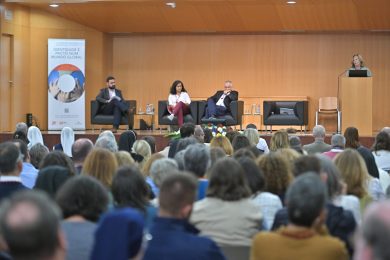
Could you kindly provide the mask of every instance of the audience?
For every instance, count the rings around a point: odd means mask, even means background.
[[[137,137],[136,133],[132,130],[127,130],[120,134],[119,140],[118,143],[118,149],[121,151],[126,151],[130,153],[134,143],[137,139]]]
[[[118,151],[118,146],[115,137],[112,136],[108,133],[110,133],[113,135],[111,131],[110,131],[105,134],[101,136],[96,140],[95,144],[95,148],[100,148],[105,149],[109,151],[114,153]]]
[[[378,133],[375,139],[375,143],[373,144],[372,151],[373,156],[374,156],[377,167],[384,170],[388,172],[390,172],[390,136],[388,133],[384,132],[379,132],[381,133]]]
[[[38,177],[35,184],[34,189],[37,190],[37,189],[45,192],[52,198],[54,198],[57,192],[62,185],[72,176],[67,168],[66,168],[62,166],[51,165],[53,166],[48,166],[40,170],[38,174]]]
[[[279,149],[286,148],[290,148],[288,134],[287,132],[283,130],[280,130],[278,131],[272,135],[270,143],[270,151],[274,152],[278,150]]]
[[[19,122],[16,124],[15,131],[16,132],[21,132],[25,134],[27,136],[28,129],[28,125],[24,122]]]
[[[157,153],[156,152],[156,141],[155,137],[151,136],[145,136],[141,139],[144,140],[149,144],[149,145],[151,149],[151,154]]]
[[[31,147],[37,143],[44,145],[43,138],[42,134],[39,128],[35,126],[32,126],[28,128],[27,137],[29,142],[28,145],[28,149],[32,148]]]
[[[165,178],[161,186],[160,195],[160,205],[158,215],[150,232],[151,238],[149,242],[143,260],[150,260],[160,259],[179,260],[184,259],[195,260],[200,259],[219,260],[225,258],[214,241],[206,237],[198,236],[199,231],[187,221],[193,208],[193,203],[196,197],[197,183],[195,178],[189,174],[181,174],[175,173]]]
[[[244,170],[238,162],[231,158],[225,158],[217,161],[214,166],[210,169],[209,176],[209,185],[207,191],[206,198],[195,203],[193,209],[190,220],[201,232],[201,235],[207,236],[211,238],[221,246],[250,246],[252,238],[262,227],[262,216],[260,206],[253,203],[250,197],[251,193],[244,175]]]
[[[217,147],[218,147],[222,148],[225,152],[227,156],[232,156],[233,154],[233,148],[228,138],[224,136],[217,136],[213,137],[210,143],[210,148]]]
[[[82,170],[84,162],[89,153],[91,152],[93,148],[93,144],[91,140],[86,138],[80,138],[75,141],[72,146],[71,150],[72,154],[72,158],[74,165],[77,174],[80,174]]]
[[[192,123],[184,123],[180,128],[180,138],[182,139],[184,138],[193,136],[195,131],[195,125]],[[176,139],[176,140],[171,141],[169,146],[168,157],[170,158],[174,158],[177,152],[176,148],[180,139]]]
[[[108,200],[107,192],[102,184],[94,178],[86,176],[78,176],[70,179],[58,190],[56,197],[56,201],[60,208],[61,208],[64,220],[62,221],[61,226],[65,234],[67,245],[67,254],[66,258],[69,260],[78,260],[89,259],[94,241],[94,233],[96,229],[96,223],[102,214],[107,210]]]
[[[72,157],[72,146],[75,140],[75,137],[73,129],[69,127],[64,127],[61,131],[61,135],[60,137],[61,143],[57,144],[53,147],[53,150],[57,150],[62,151],[67,155],[70,157]]]
[[[23,141],[19,139],[15,139],[12,141],[19,149],[19,150],[23,157],[23,163],[22,172],[20,173],[20,177],[23,185],[31,189],[34,187],[38,173],[38,171],[31,163],[30,157],[29,153],[27,149],[27,144]]]
[[[138,140],[134,142],[132,149],[132,155],[136,162],[137,162],[139,168],[143,173],[144,171],[144,166],[151,156],[151,152],[150,145],[144,140]]]
[[[115,153],[114,154],[118,164],[118,168],[122,166],[131,166],[135,164],[135,162],[132,156],[126,151],[121,151],[121,150]]]
[[[303,148],[308,154],[322,153],[330,151],[332,147],[324,141],[326,133],[326,132],[325,128],[321,125],[316,125],[313,129],[313,130],[312,134],[314,138],[314,142],[309,144],[304,145]]]
[[[200,125],[196,125],[194,131],[194,136],[198,141],[198,142],[202,144],[205,143],[205,134],[203,129]]]
[[[40,169],[40,165],[44,157],[49,153],[49,149],[45,146],[39,143],[38,143],[34,145],[29,149],[29,152],[31,163],[36,169]]]
[[[244,135],[236,135],[233,140],[232,143],[233,150],[234,152],[238,151],[238,150],[243,148],[247,148],[251,147],[251,144],[248,138]]]
[[[323,154],[331,159],[333,159],[340,153],[344,150],[346,142],[345,137],[339,134],[334,134],[331,138],[331,149],[328,151],[323,153]]]
[[[76,170],[72,161],[64,152],[60,151],[52,151],[45,156],[41,162],[39,169],[42,169],[49,166],[60,166],[64,167],[69,171],[69,175],[71,176],[75,176],[76,174]]]
[[[226,154],[224,150],[220,147],[210,147],[209,152],[210,150],[210,158],[211,162],[210,167],[214,165],[216,161],[222,158],[225,158],[226,156]]]

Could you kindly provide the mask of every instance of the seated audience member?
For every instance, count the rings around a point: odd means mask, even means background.
[[[351,149],[346,149],[335,158],[335,164],[340,171],[342,177],[347,186],[347,194],[351,194],[357,196],[360,200],[362,213],[365,208],[372,200],[376,201],[384,198],[384,193],[378,179],[373,177],[369,175],[367,168],[363,159],[359,153],[355,150]]]
[[[173,159],[169,158],[163,158],[153,162],[151,166],[149,171],[151,179],[153,183],[156,187],[155,192],[156,192],[155,196],[158,197],[159,193],[159,187],[161,186],[163,179],[167,177],[172,171],[176,171],[178,170],[178,166],[177,162]]]
[[[252,238],[261,228],[262,224],[262,219],[261,208],[250,200],[251,192],[247,184],[243,169],[237,161],[231,158],[225,158],[217,161],[215,165],[209,170],[209,185],[207,191],[206,198],[195,203],[191,216],[190,222],[200,229],[201,234],[211,238],[221,246],[250,246]]]
[[[189,146],[194,144],[198,144],[199,143],[197,139],[193,136],[189,137],[188,137],[180,139],[177,145],[176,150],[176,154],[181,151],[186,149]]]
[[[210,143],[210,148],[217,147],[221,147],[225,152],[227,156],[232,156],[233,154],[233,148],[228,138],[224,136],[214,136]]]
[[[219,116],[223,116],[228,114],[231,112],[230,109],[230,103],[233,101],[237,101],[238,99],[238,92],[234,90],[233,91],[233,86],[232,81],[228,80],[224,82],[224,90],[218,91],[212,96],[207,100],[207,104],[205,117],[208,118],[215,118]]]
[[[145,229],[150,228],[157,211],[156,208],[151,205],[149,201],[150,194],[150,190],[145,181],[142,174],[136,166],[126,167],[119,168],[114,177],[111,189],[114,199],[114,203],[117,208],[131,207],[131,208],[139,210],[143,214],[145,222]]]
[[[266,185],[266,181],[264,176],[253,160],[249,157],[242,157],[237,160],[240,164],[244,170],[244,173],[252,193],[251,199],[255,203],[260,206],[261,211],[264,219],[263,224],[264,229],[268,230],[272,227],[275,215],[278,210],[282,209],[282,203],[279,197],[269,192],[263,191]]]
[[[279,130],[272,135],[270,142],[270,151],[274,152],[278,150],[278,149],[289,148],[290,148],[288,134],[287,132],[283,130]]]
[[[121,151],[126,151],[130,153],[134,143],[137,139],[137,134],[132,130],[129,130],[122,132],[120,135],[118,143],[118,149]]]
[[[61,166],[67,168],[70,176],[75,176],[76,174],[76,170],[74,166],[73,162],[70,157],[67,156],[64,152],[60,151],[53,151],[49,153],[43,158],[43,159],[40,165],[40,169],[42,169],[49,166]]]
[[[15,194],[1,204],[0,211],[0,228],[2,236],[8,247],[10,254],[13,260],[32,259],[65,259],[66,247],[65,239],[60,227],[60,223],[61,213],[58,207],[44,194],[34,191],[29,190]]]
[[[373,144],[372,151],[373,156],[374,156],[377,167],[384,170],[388,172],[390,172],[390,136],[388,133],[384,132],[379,132],[381,133],[378,133],[375,139],[375,143]]]
[[[283,157],[281,153],[270,152],[269,154],[265,154],[260,157],[256,160],[256,163],[265,176],[266,182],[266,187],[265,191],[269,192],[278,196],[284,205],[284,200],[285,194],[290,183],[293,178],[291,166],[285,157]]]
[[[19,131],[24,133],[27,137],[28,127],[28,125],[24,122],[19,122],[16,124],[15,131],[15,132],[19,132]]]
[[[115,209],[103,215],[98,224],[95,234],[95,241],[93,247],[92,254],[90,259],[96,260],[119,259],[131,259],[137,255],[141,247],[143,235],[144,221],[142,215],[136,209],[128,208]]]
[[[56,201],[60,208],[61,208],[64,220],[62,221],[61,226],[64,232],[67,243],[67,259],[72,260],[79,260],[90,259],[90,256],[94,240],[94,233],[96,229],[96,223],[102,214],[107,210],[108,200],[108,195],[103,185],[94,178],[86,176],[77,176],[70,179],[58,190],[56,197]]]
[[[149,144],[149,145],[151,149],[151,154],[157,153],[156,152],[156,141],[155,137],[151,136],[145,136],[141,139],[144,140]]]
[[[180,128],[180,138],[183,139],[187,137],[190,137],[194,135],[195,127],[196,126],[192,123],[184,123]],[[177,151],[176,150],[178,143],[180,139],[176,139],[171,141],[169,147],[168,157],[170,158],[174,158],[176,154]]]
[[[306,151],[303,150],[302,147],[301,141],[299,137],[297,136],[290,136],[289,139],[290,148],[295,150],[299,153],[304,155],[307,154]]]
[[[211,129],[207,128],[203,128],[204,136],[204,142],[205,144],[209,144],[210,143],[212,138],[213,138]],[[228,136],[229,131],[226,135]],[[230,132],[234,132],[236,131],[232,131]]]
[[[240,132],[236,130],[232,130],[228,129],[228,130],[225,136],[226,136],[226,139],[227,137],[232,144],[234,138],[238,135],[242,135],[241,134]],[[213,138],[212,133],[210,129],[211,128],[205,128],[209,130],[210,130],[210,142],[212,138]]]
[[[174,158],[174,159],[177,163],[178,164],[178,168],[180,171],[184,171],[184,158],[185,150],[180,150],[182,151],[177,152]]]
[[[12,137],[12,139],[17,140],[21,140],[25,142],[27,145],[29,142],[27,137],[27,133],[26,135],[23,131],[15,131]]]
[[[160,193],[160,205],[158,215],[150,231],[151,239],[148,243],[143,260],[149,260],[162,259],[179,260],[183,259],[192,260],[204,259],[215,260],[225,259],[215,242],[206,237],[198,236],[199,231],[195,227],[188,223],[188,219],[191,213],[193,207],[193,203],[196,198],[197,183],[195,178],[189,174],[183,173],[175,173],[165,178],[161,186]]]
[[[28,152],[29,152],[31,163],[36,169],[40,169],[40,165],[44,157],[49,153],[49,149],[45,146],[39,143],[37,143],[30,148]]]
[[[281,155],[287,160],[290,167],[290,169],[292,169],[294,168],[294,164],[295,160],[301,157],[302,155],[295,150],[291,148],[281,148],[280,150],[279,148],[277,152]]]
[[[334,134],[331,138],[331,149],[328,151],[323,153],[323,154],[331,159],[334,159],[339,153],[343,152],[343,151],[345,147],[345,137],[339,134]]]
[[[62,166],[58,166],[52,165],[53,166],[48,166],[43,168],[39,171],[37,179],[34,188],[34,190],[40,190],[45,192],[52,198],[54,198],[57,192],[60,188],[72,175],[70,175],[69,170],[66,168]]]
[[[132,149],[132,155],[138,166],[141,171],[144,172],[144,166],[151,156],[151,149],[149,144],[144,140],[138,140],[134,142]]]
[[[23,141],[19,139],[14,139],[12,142],[18,147],[20,152],[23,156],[23,163],[22,172],[20,173],[20,177],[23,185],[31,189],[34,187],[38,173],[38,170],[31,164],[30,157],[29,153],[27,149],[27,144]]]
[[[29,149],[34,145],[37,143],[44,145],[43,138],[42,134],[39,128],[35,126],[32,126],[28,128],[27,137],[29,141],[28,145],[28,149]]]
[[[116,133],[119,127],[122,115],[122,113],[128,115],[132,112],[129,107],[124,101],[121,90],[117,89],[115,84],[115,78],[109,75],[106,80],[106,87],[100,90],[99,94],[96,97],[96,99],[99,103],[99,112],[106,115],[114,115],[113,128],[112,132]]]
[[[339,240],[326,235],[323,226],[325,219],[326,188],[318,175],[310,173],[298,176],[289,188],[286,196],[289,224],[275,232],[261,232],[254,237],[251,252],[251,259],[315,259],[319,260],[338,259],[348,259],[348,253],[343,243]]]
[[[205,176],[206,172],[210,166],[211,163],[210,158],[210,153],[209,148],[202,144],[193,144],[186,149],[184,153],[184,170],[193,173],[198,179],[198,187],[197,200],[200,200],[206,197],[206,193],[209,182]]]
[[[320,174],[321,172],[321,168],[320,161],[317,156],[311,155],[304,155],[306,156],[301,156],[293,161],[293,173],[294,177],[296,177],[306,172],[314,172]]]
[[[117,152],[118,150],[118,146],[115,137],[111,137],[110,135],[102,135],[104,136],[99,136],[95,143],[95,148],[100,148],[105,149],[113,153]]]
[[[148,161],[145,163],[144,167],[143,172],[142,172],[145,177],[145,179],[150,188],[152,193],[150,195],[152,196],[149,198],[153,199],[158,196],[158,188],[154,183],[150,175],[150,169],[152,164],[156,161],[161,159],[166,158],[163,154],[159,153],[154,153],[156,154],[152,154]]]
[[[118,168],[124,166],[130,166],[135,165],[135,162],[132,156],[126,151],[119,151],[114,154],[118,164]]]
[[[244,135],[236,135],[231,143],[233,148],[234,153],[240,149],[246,148],[250,148],[251,146],[251,144],[248,138]]]
[[[73,129],[69,127],[64,127],[61,131],[61,137],[60,135],[61,142],[53,147],[53,150],[57,150],[62,151],[68,156],[72,158],[72,146],[75,140],[75,137]]]
[[[203,128],[199,125],[196,125],[194,131],[194,136],[198,141],[198,142],[202,144],[205,143],[205,136]]]
[[[308,154],[323,153],[331,150],[332,147],[324,141],[326,135],[326,131],[324,127],[321,125],[317,125],[313,128],[313,132],[312,134],[314,138],[314,142],[309,144],[304,145],[303,148]]]
[[[210,150],[210,157],[211,163],[210,167],[214,165],[216,162],[218,160],[226,157],[226,154],[224,150],[220,147],[212,147],[208,150]]]
[[[191,102],[191,100],[185,88],[184,89],[184,84],[179,80],[175,80],[172,85],[170,89],[170,92],[168,98],[168,108],[167,108],[170,114],[168,117],[170,120],[174,120],[174,116],[177,116],[178,126],[180,127],[183,125],[184,121],[184,116],[190,113],[190,109],[189,106]]]
[[[260,137],[258,133],[256,125],[252,124],[248,124],[246,127],[246,130],[251,129],[252,129],[256,130],[256,134],[257,134],[259,140],[258,141],[256,145],[257,149],[258,149],[263,153],[269,153],[269,148],[267,143],[265,139]],[[251,135],[253,131],[254,130],[250,130]],[[244,134],[245,136],[245,132],[244,130]]]
[[[110,190],[112,182],[113,177],[118,167],[117,161],[116,160],[114,154],[109,151],[105,149],[98,148],[94,148],[89,154],[86,159],[82,171],[83,175],[91,176],[95,178],[101,182],[108,190]]]
[[[10,142],[5,142],[0,144],[0,174],[1,172],[0,181],[0,201],[6,198],[11,196],[15,192],[20,190],[27,189],[27,187],[23,185],[20,176],[21,171],[23,166],[22,155],[17,147],[14,143]]]
[[[93,147],[93,144],[91,140],[86,138],[80,138],[75,141],[72,146],[72,158],[74,165],[77,174],[80,174],[82,170],[84,162],[88,154],[92,151]]]
[[[386,259],[390,259],[390,248],[388,242],[390,239],[390,203],[387,199],[386,201],[378,202],[372,204],[366,209],[362,224],[360,227],[360,231],[356,237],[356,242],[355,240],[356,247],[355,252],[354,259],[359,260],[369,260]]]

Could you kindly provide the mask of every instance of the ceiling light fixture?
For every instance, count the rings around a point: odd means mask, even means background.
[[[285,3],[289,4],[293,5],[291,4],[296,4],[296,1],[288,1]]]
[[[176,8],[176,3],[174,2],[167,2],[166,5],[171,8]]]
[[[50,4],[49,6],[55,8],[59,7],[59,4],[52,3],[54,4]]]

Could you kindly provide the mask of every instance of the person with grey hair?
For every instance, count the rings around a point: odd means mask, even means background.
[[[150,169],[150,175],[154,183],[157,187],[160,187],[163,180],[173,172],[177,170],[178,170],[178,166],[177,162],[173,159],[169,158],[163,158],[153,162]]]
[[[193,136],[189,137],[187,137],[179,140],[176,149],[176,153],[181,152],[179,151],[184,150],[190,145],[199,143],[199,141]]]
[[[174,158],[175,162],[176,161],[178,165],[178,169],[182,171],[184,170],[184,158],[185,150],[182,150],[177,153],[176,154]]]
[[[95,147],[97,148],[101,148],[106,149],[114,153],[118,151],[118,146],[116,140],[109,136],[101,136],[103,137],[99,137],[95,143]]]
[[[66,248],[66,244],[64,236],[60,226],[61,213],[57,205],[49,199],[46,195],[40,192],[30,190],[17,193],[2,203],[0,209],[0,228],[2,236],[8,247],[11,257],[16,260],[51,259],[65,259]]]
[[[24,133],[25,133],[26,137],[27,135],[28,129],[28,125],[24,122],[19,122],[16,124],[15,131],[15,132],[20,131]]]
[[[39,143],[38,143],[34,145],[33,145],[28,152],[29,152],[31,164],[37,169],[39,169],[41,162],[45,156],[49,153],[49,149],[45,146]]]
[[[255,260],[260,259],[332,259],[348,259],[348,254],[344,244],[339,240],[324,233],[323,226],[325,219],[326,188],[323,182],[318,175],[311,173],[306,173],[296,178],[287,191],[286,200],[289,222],[288,226],[280,228],[277,232],[261,232],[254,237],[251,252],[251,259]]]
[[[322,153],[327,156],[331,159],[335,158],[337,154],[338,154],[344,151],[346,140],[344,136],[340,134],[334,134],[331,139],[331,150],[327,152]]]
[[[5,142],[0,144],[0,175],[1,173],[0,180],[0,201],[10,196],[14,193],[20,190],[27,189],[22,183],[20,176],[22,170],[23,164],[23,156],[20,152],[18,147],[14,143],[10,142]]]
[[[390,249],[388,242],[390,239],[390,200],[385,201],[373,203],[366,209],[362,224],[360,228],[360,231],[357,236],[355,241],[356,247],[354,259],[359,260],[381,260],[390,259]]]
[[[203,144],[194,144],[187,147],[184,154],[184,169],[194,174],[198,179],[198,195],[197,199],[200,200],[206,197],[206,193],[209,181],[204,177],[206,172],[211,164],[211,160],[209,147],[208,147]]]
[[[326,133],[326,132],[325,128],[321,125],[317,125],[313,128],[313,132],[314,142],[304,145],[303,148],[308,154],[323,153],[329,151],[332,147],[324,141]]]
[[[251,124],[247,126],[243,133],[249,139],[252,144],[253,145],[262,152],[265,153],[269,153],[269,148],[267,143],[266,140],[260,137],[257,129],[255,125]]]
[[[198,141],[198,142],[203,144],[204,143],[204,139],[205,135],[203,129],[200,125],[196,125],[195,128],[194,132],[194,136]]]

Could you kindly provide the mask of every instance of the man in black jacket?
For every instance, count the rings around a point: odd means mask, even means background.
[[[208,99],[207,104],[206,114],[206,118],[215,118],[218,116],[223,116],[229,113],[230,113],[230,103],[233,101],[237,101],[238,99],[238,92],[233,90],[233,86],[232,82],[230,80],[226,81],[225,80],[224,89],[225,90],[218,91],[212,96]]]
[[[116,88],[115,81],[115,77],[109,76],[106,80],[107,87],[100,90],[100,92],[95,99],[99,102],[99,112],[106,115],[114,115],[113,130],[114,133],[117,132],[121,119],[122,113],[128,113],[129,108],[128,104],[125,103],[120,90]]]

